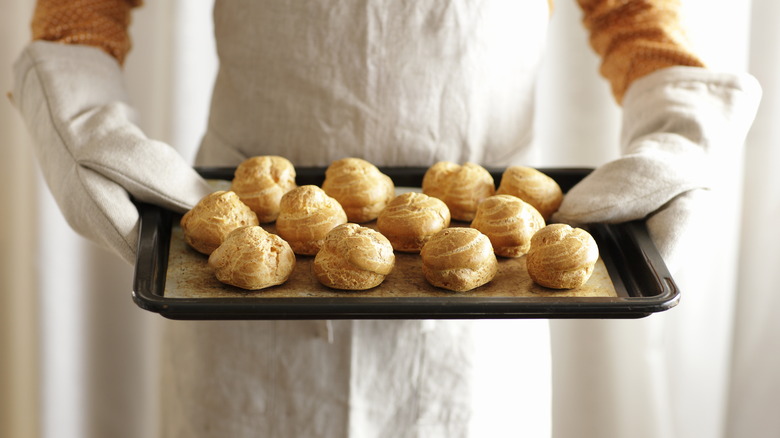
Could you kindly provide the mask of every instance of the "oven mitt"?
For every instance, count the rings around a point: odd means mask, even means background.
[[[11,98],[23,117],[33,138],[36,154],[46,182],[65,218],[74,230],[93,241],[112,250],[131,264],[135,262],[139,215],[130,197],[183,213],[211,191],[209,186],[170,145],[147,138],[132,121],[133,115],[124,87],[121,68],[115,59],[98,48],[41,41],[35,41],[27,46],[14,65],[15,82]]]
[[[600,166],[568,192],[553,220],[576,225],[601,222],[616,223],[646,218],[650,234],[665,261],[674,272],[679,261],[678,245],[702,202],[708,197],[718,159],[740,149],[755,117],[762,91],[758,83],[751,75],[719,73],[696,67],[670,67],[652,73],[634,82],[623,99],[623,122],[621,140],[621,158]]]

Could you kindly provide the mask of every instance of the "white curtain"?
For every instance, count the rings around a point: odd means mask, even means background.
[[[35,248],[38,241],[35,224],[37,218],[35,168],[28,151],[26,130],[4,95],[11,85],[10,65],[14,53],[18,53],[29,33],[26,19],[21,21],[19,17],[29,17],[30,11],[29,2],[15,2],[4,6],[4,12],[0,19],[0,86],[3,95],[0,100],[0,195],[0,437],[36,436],[39,429],[37,422],[38,404],[38,313],[37,284],[35,265]]]
[[[682,291],[681,305],[671,311],[636,321],[552,321],[551,326],[553,361],[553,431],[556,438],[576,436],[601,437],[696,437],[757,436],[744,430],[734,435],[725,435],[729,412],[732,340],[733,334],[741,215],[743,158],[741,149],[736,146],[720,166],[724,170],[716,188],[719,210],[712,215],[712,222],[688,239],[704,247],[717,238],[717,251],[698,254],[699,258],[687,261],[675,277]],[[596,75],[598,61],[585,46],[585,37],[574,2],[557,2],[558,8],[551,33],[552,57],[547,66],[554,73],[543,75],[541,125],[542,150],[551,145],[562,148],[546,159],[545,165],[566,162],[566,155],[573,157],[571,164],[597,165],[616,155],[621,112],[604,99],[606,85]],[[712,69],[735,71],[748,69],[750,22],[750,2],[698,1],[682,1],[691,44]]]
[[[731,373],[726,436],[744,436],[767,437],[780,435],[780,417],[777,412],[780,390],[780,320],[772,311],[780,307],[780,297],[777,293],[777,285],[780,280],[780,237],[780,175],[776,168],[780,163],[780,126],[780,29],[776,24],[780,16],[780,3],[770,0],[754,0],[752,9],[749,48],[749,68],[762,84],[764,92],[762,105],[747,143],[745,159],[744,200],[742,208],[741,246],[736,293],[734,347],[731,357]]]
[[[772,166],[780,165],[779,132],[772,119],[780,118],[780,36],[775,23],[780,19],[780,5],[774,1],[683,0],[692,43],[712,67],[729,70],[749,69],[765,88],[762,107],[743,153],[735,154],[731,171],[724,173],[721,186],[723,213],[712,219],[721,247],[717,258],[692,265],[679,279],[684,295],[678,308],[637,321],[553,321],[555,433],[561,436],[745,437],[780,436],[780,417],[775,413],[780,397],[780,320],[772,314],[780,300],[772,287],[780,282],[780,177]],[[20,118],[6,101],[0,105],[0,195],[0,243],[3,247],[0,278],[0,436],[89,437],[152,437],[156,435],[157,340],[160,317],[138,309],[130,300],[132,269],[75,235],[64,222],[38,175]],[[135,46],[126,64],[128,86],[146,134],[171,143],[191,160],[205,125],[208,97],[216,65],[210,26],[211,0],[149,2],[135,13],[132,34]],[[596,166],[616,156],[620,114],[598,72],[598,60],[589,48],[574,0],[558,0],[552,17],[548,54],[539,86],[538,140],[542,151],[533,165]],[[0,85],[4,91],[11,88],[10,65],[29,37],[28,27],[33,1],[13,1],[0,17]]]

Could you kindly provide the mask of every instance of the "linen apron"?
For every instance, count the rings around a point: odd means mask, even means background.
[[[213,93],[209,123],[197,160],[198,165],[236,165],[251,155],[284,155],[297,166],[324,166],[342,157],[361,157],[377,165],[428,166],[440,160],[473,161],[490,167],[523,164],[532,142],[535,75],[541,58],[550,11],[546,1],[386,0],[348,1],[216,0],[214,18],[220,66]],[[165,322],[161,418],[165,437],[285,437],[514,436],[535,428],[550,433],[550,357],[547,321],[345,321],[253,321]]]

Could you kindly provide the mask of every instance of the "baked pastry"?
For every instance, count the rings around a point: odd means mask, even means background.
[[[258,156],[246,159],[236,168],[232,182],[231,190],[235,192],[243,202],[251,208],[257,215],[260,223],[269,223],[274,221],[278,215],[281,197],[287,192],[296,187],[295,179],[296,175],[294,167],[290,161],[283,157],[277,156]]]
[[[211,254],[222,242],[228,234],[237,228],[241,227],[259,225],[256,214],[240,200],[238,196],[232,191],[216,191],[201,199],[194,207],[183,215],[180,222],[185,240],[192,248],[204,254]]]
[[[474,217],[477,205],[481,200],[495,194],[495,188],[494,181],[490,173],[480,165],[473,163],[466,163],[462,166],[451,162],[442,161],[435,164],[428,169],[424,175],[422,183],[422,193],[441,199],[448,206],[452,219],[462,221],[471,221]]]
[[[319,250],[328,232],[336,226],[347,222],[347,217],[341,205],[333,198],[329,196],[320,188],[314,185],[304,185],[287,192],[280,201],[280,211],[276,221],[276,232],[289,243],[295,253],[301,255],[315,255]]]
[[[249,290],[257,290],[284,283],[290,276],[295,266],[296,260],[290,245],[279,236],[269,233],[259,226],[251,226],[237,229],[231,232],[220,246],[210,254],[207,264],[212,268],[217,279],[221,282]]]
[[[402,252],[419,253],[422,247],[430,238],[434,234],[450,225],[451,218],[449,210],[445,203],[441,200],[421,193],[408,192],[398,196],[391,201],[379,215],[376,225],[378,230],[390,241],[394,249]]]
[[[495,194],[504,194],[516,196],[535,207],[541,214],[545,221],[549,221],[553,213],[557,211],[563,199],[563,194],[561,189],[557,182],[547,175],[540,171],[531,167],[519,166],[510,166],[503,172],[501,181]]]
[[[519,198],[509,195],[494,195],[483,200],[478,206],[475,218],[471,224],[471,227],[479,230],[489,238],[497,255],[505,257],[519,257],[527,253],[530,246],[531,237],[539,230],[545,226],[545,221],[539,212],[532,206]]]
[[[342,205],[350,222],[363,223],[376,219],[380,212],[395,197],[395,189],[394,184],[390,177],[380,172],[378,168],[369,162],[358,158],[345,158],[333,162],[326,170],[322,189],[330,196],[334,198]]]
[[[322,247],[315,257],[312,267],[312,271],[319,282],[324,285],[331,288],[349,290],[363,290],[372,288],[379,285],[392,270],[395,263],[395,258],[391,244],[385,236],[375,230],[352,223],[348,223],[337,226],[328,233]]]
[[[445,229],[437,233],[423,246],[421,253],[423,274],[428,282],[434,286],[454,291],[467,291],[488,283],[495,277],[499,266],[489,238],[474,228],[454,227]]]
[[[587,231],[564,224],[553,224],[547,226],[539,231],[532,237],[529,251],[526,257],[527,270],[532,280],[542,286],[555,289],[570,289],[579,287],[588,281],[593,272],[594,266],[599,256],[599,252],[597,244],[593,238]]]

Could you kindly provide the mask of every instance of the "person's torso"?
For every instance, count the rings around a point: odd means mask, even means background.
[[[197,162],[202,165],[234,165],[251,155],[283,155],[299,166],[323,165],[347,156],[361,157],[379,165],[430,165],[437,161],[474,162],[490,166],[520,164],[532,138],[535,75],[541,57],[549,16],[548,2],[543,0],[513,1],[424,0],[408,1],[390,0],[295,2],[283,0],[216,0],[214,16],[220,66],[213,95],[209,124]]]

